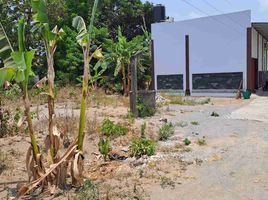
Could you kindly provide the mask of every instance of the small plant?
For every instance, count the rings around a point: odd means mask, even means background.
[[[174,135],[174,125],[170,122],[171,123],[167,123],[162,126],[159,130],[159,140],[162,141],[167,140],[173,133]]]
[[[142,118],[149,117],[153,116],[155,114],[156,110],[152,108],[148,105],[144,103],[139,99],[141,98],[138,98],[137,104],[138,116]]]
[[[195,121],[192,121],[191,124],[194,125],[199,125],[199,122]]]
[[[15,109],[17,110],[16,111],[14,117],[14,121],[17,122],[23,117],[23,112],[19,107]]]
[[[141,126],[141,138],[145,138],[145,132],[146,126],[146,122],[144,122]]]
[[[214,117],[219,117],[219,114],[215,112],[212,112],[211,116]]]
[[[120,136],[124,135],[128,132],[128,128],[119,124],[116,124],[112,121],[108,119],[105,119],[102,124],[101,127],[101,132],[103,135],[108,137],[113,136]]]
[[[189,146],[191,143],[191,141],[187,138],[186,137],[183,141],[186,146]]]
[[[107,159],[107,157],[111,149],[111,147],[108,139],[101,138],[98,144],[99,150],[99,151],[103,156],[105,162]]]
[[[148,139],[142,138],[137,139],[133,140],[129,148],[130,154],[131,156],[136,157],[140,157],[144,155],[151,156],[155,154],[156,146],[154,141]]]
[[[83,184],[83,185],[77,192],[77,194],[74,199],[77,200],[99,200],[100,198],[99,192],[99,188],[98,185],[97,185],[93,183],[90,180],[86,180]]]
[[[206,141],[205,137],[201,138],[200,137],[197,141],[197,144],[201,146],[205,146],[207,144]]]

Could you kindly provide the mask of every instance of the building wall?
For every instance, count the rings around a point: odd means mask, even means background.
[[[247,62],[246,48],[247,34],[246,29],[251,26],[251,15],[250,11],[244,11],[230,14],[206,17],[190,20],[168,23],[158,23],[152,25],[152,37],[154,41],[155,69],[155,74],[156,86],[158,90],[157,79],[157,75],[174,75],[179,74],[183,75],[183,87],[185,91],[185,35],[189,35],[190,39],[190,88],[192,91],[192,78],[193,74],[204,74],[234,72],[243,72],[244,88],[246,87],[246,72]]]

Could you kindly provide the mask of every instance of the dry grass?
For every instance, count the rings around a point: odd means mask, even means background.
[[[9,159],[8,154],[6,153],[1,150],[0,151],[0,175],[6,170],[11,167],[11,163]]]
[[[96,106],[112,106],[116,107],[120,106],[127,107],[129,106],[129,98],[125,97],[121,95],[109,95],[105,94],[105,92],[101,89],[97,89],[99,90],[94,90],[90,91],[89,102],[91,105]]]
[[[168,99],[170,104],[181,105],[195,106],[196,105],[202,105],[210,103],[211,99],[209,98],[190,97],[179,96],[175,95],[170,95],[164,94],[163,97],[167,99]]]

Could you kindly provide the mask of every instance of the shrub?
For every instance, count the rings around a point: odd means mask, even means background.
[[[101,138],[98,144],[99,150],[99,152],[103,155],[104,161],[106,161],[109,151],[110,153],[111,147],[108,139],[105,139]]]
[[[163,125],[159,130],[159,140],[162,141],[167,140],[173,133],[174,135],[174,125],[171,123],[167,123]]]
[[[105,119],[102,124],[101,129],[102,134],[108,137],[113,136],[120,136],[124,135],[128,132],[128,128],[119,124],[116,124],[112,121],[108,119]]]
[[[130,154],[131,156],[136,157],[140,157],[144,155],[151,156],[155,154],[156,146],[154,141],[148,139],[142,138],[137,139],[133,140],[129,148]]]

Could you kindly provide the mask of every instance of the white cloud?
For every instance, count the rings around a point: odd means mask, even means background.
[[[263,11],[268,10],[268,0],[258,0],[260,5],[260,9]]]

